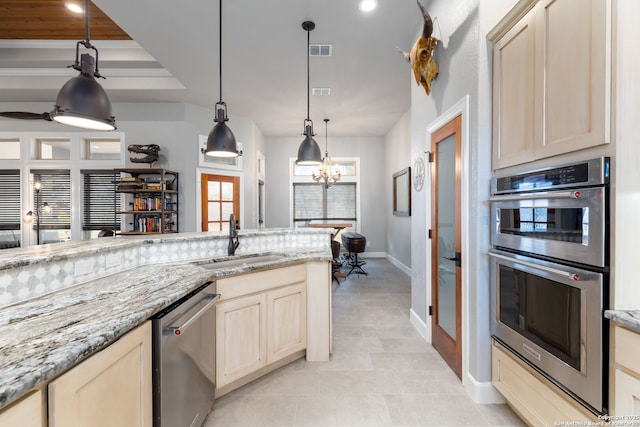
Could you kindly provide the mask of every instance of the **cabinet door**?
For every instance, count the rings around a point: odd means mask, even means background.
[[[536,139],[539,139],[539,118],[536,113],[536,78],[540,78],[536,74],[536,7],[528,13],[495,44],[493,58],[493,168],[496,169],[531,161]]]
[[[105,349],[92,356],[52,382],[48,385],[49,401],[49,427],[152,427],[151,326],[148,322],[133,330]]]
[[[298,351],[306,349],[306,316],[306,287],[304,283],[299,283],[267,293],[267,327],[268,363],[272,363]]]
[[[38,390],[28,396],[6,408],[0,409],[0,427],[13,427],[17,426],[26,427],[45,427],[46,416],[42,401],[43,397],[42,392]]]
[[[610,92],[610,62],[608,58],[607,45],[609,41],[607,0],[544,0],[541,11],[544,28],[540,48],[543,52],[542,64],[536,67],[544,72],[543,95],[544,102],[543,109],[544,123],[543,138],[538,148],[537,158],[541,158],[595,146],[609,142]]]
[[[237,298],[233,300],[220,302],[216,306],[216,373],[217,389],[245,376],[267,365],[266,302],[266,293]]]
[[[615,369],[615,398],[612,410],[613,415],[625,416],[629,417],[634,416],[640,416],[640,379],[637,378],[619,369]],[[632,420],[638,421],[638,419],[634,418]]]

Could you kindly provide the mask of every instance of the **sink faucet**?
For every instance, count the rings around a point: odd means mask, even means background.
[[[239,241],[234,214],[232,213],[229,218],[229,236],[228,251],[228,255],[234,255],[236,250],[239,245]]]

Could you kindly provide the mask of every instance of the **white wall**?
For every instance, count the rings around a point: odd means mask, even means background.
[[[386,252],[386,214],[389,194],[385,192],[385,184],[392,179],[385,172],[385,142],[383,137],[333,137],[329,134],[329,152],[332,158],[345,157],[360,157],[360,196],[361,200],[360,231],[367,239],[367,252]],[[304,136],[295,137],[265,137],[266,177],[266,228],[291,226],[290,210],[289,159],[297,156],[298,148]],[[315,138],[324,152],[324,138],[317,135]]]
[[[411,229],[412,217],[393,216],[393,199],[392,178],[393,174],[409,166],[413,167],[411,160],[411,128],[410,115],[408,111],[396,124],[390,132],[385,136],[385,184],[384,191],[389,197],[385,197],[386,235],[386,252],[388,257],[397,265],[407,271],[411,270]],[[413,210],[415,206],[414,196],[415,192],[412,180],[412,216],[415,216]]]

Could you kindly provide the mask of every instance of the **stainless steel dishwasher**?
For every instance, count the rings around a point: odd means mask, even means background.
[[[215,286],[210,281],[152,317],[153,337],[153,395],[154,427],[201,427],[214,404],[215,380],[215,314],[214,305],[219,297],[215,292]]]

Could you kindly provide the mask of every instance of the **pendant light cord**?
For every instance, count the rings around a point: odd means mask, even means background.
[[[85,0],[85,39],[86,43],[90,45],[89,23],[89,0]]]
[[[310,121],[310,93],[309,95],[310,89],[310,70],[309,72],[310,66],[309,50],[310,44],[310,30],[307,30],[308,40],[306,53],[307,59],[307,121]]]
[[[219,89],[220,101],[218,102],[222,103],[222,0],[220,0],[219,5],[219,81],[220,91]]]

